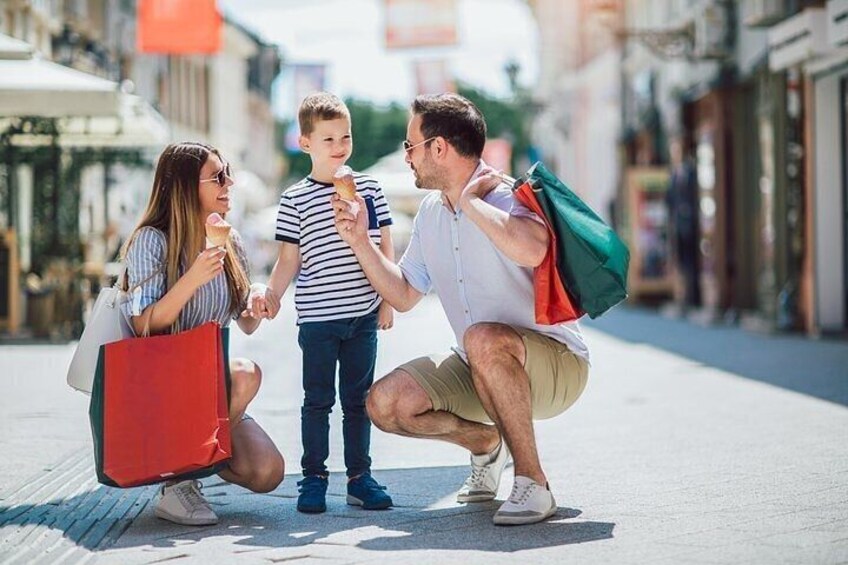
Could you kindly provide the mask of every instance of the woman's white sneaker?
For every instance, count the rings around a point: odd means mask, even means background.
[[[496,497],[502,473],[510,456],[508,448],[502,440],[498,448],[490,454],[479,456],[471,455],[471,475],[467,478],[457,494],[457,502],[464,503],[482,502],[492,500]]]
[[[539,484],[526,476],[516,476],[512,491],[507,501],[499,508],[493,519],[495,525],[522,525],[536,523],[548,518],[556,513],[557,507],[553,495],[547,487]]]
[[[194,480],[180,481],[172,485],[163,485],[154,513],[158,517],[182,525],[216,525],[219,519],[201,493],[201,482]]]

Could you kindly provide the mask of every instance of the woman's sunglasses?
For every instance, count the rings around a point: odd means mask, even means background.
[[[230,166],[227,164],[214,175],[216,176],[206,179],[202,179],[199,181],[200,183],[211,182],[216,182],[220,187],[224,187],[228,179],[232,179]]]

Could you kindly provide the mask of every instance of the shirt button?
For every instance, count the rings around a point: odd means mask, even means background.
[[[465,314],[468,314],[470,312],[467,310],[465,310]]]
[[[459,283],[463,283],[463,279],[459,279],[458,283],[459,281]]]
[[[459,251],[459,247],[455,247],[455,251]]]

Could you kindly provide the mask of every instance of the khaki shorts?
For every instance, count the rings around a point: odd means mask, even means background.
[[[529,376],[533,415],[533,419],[546,419],[559,415],[572,405],[585,389],[588,376],[588,364],[585,359],[572,353],[565,344],[531,330],[514,327],[524,342],[526,353],[524,368]],[[457,353],[436,354],[418,358],[397,368],[410,374],[427,393],[433,405],[433,409],[450,412],[466,420],[484,423],[493,423],[482,406],[473,385],[470,368]]]

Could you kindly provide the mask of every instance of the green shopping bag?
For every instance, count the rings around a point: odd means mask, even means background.
[[[578,306],[592,318],[596,318],[626,298],[627,292],[626,288],[629,259],[629,251],[618,235],[561,181],[546,169],[542,163],[536,162],[525,175],[516,181],[516,187],[527,182],[533,190],[550,226],[555,232],[557,239],[557,269],[567,291],[576,301]]]

